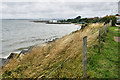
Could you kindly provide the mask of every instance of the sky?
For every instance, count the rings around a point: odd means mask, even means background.
[[[75,1],[71,0],[67,1],[61,0],[52,1],[44,0],[45,1],[40,0],[38,1],[34,0],[34,1],[31,0],[27,1],[29,0],[20,1],[14,0],[14,3],[13,0],[3,0],[5,1],[1,2],[0,7],[1,8],[0,13],[1,17],[0,18],[5,19],[37,19],[41,18],[50,19],[63,19],[74,18],[78,16],[85,17],[102,17],[106,15],[113,15],[118,13],[118,2],[113,0],[108,0],[105,2],[106,1],[95,0],[97,1],[93,0],[94,1],[86,0],[81,0],[83,1],[77,0],[73,0]]]

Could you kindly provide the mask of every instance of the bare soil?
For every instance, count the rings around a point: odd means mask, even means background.
[[[120,42],[120,37],[118,37],[114,36],[114,41],[119,42]]]

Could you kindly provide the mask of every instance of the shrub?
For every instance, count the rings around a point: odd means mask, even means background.
[[[102,18],[101,18],[100,22],[105,22],[105,24],[109,23],[111,19],[112,21],[112,26],[116,26],[115,25],[117,21],[117,18],[115,16],[111,15],[110,16],[106,16]]]
[[[89,25],[86,23],[84,24],[82,24],[81,29],[83,29],[87,26]]]

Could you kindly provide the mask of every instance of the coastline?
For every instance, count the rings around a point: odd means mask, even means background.
[[[43,72],[44,68],[46,69],[50,69],[47,67],[52,67],[51,69],[55,68],[56,67],[51,64],[53,63],[58,64],[68,56],[72,52],[77,48],[80,47],[80,49],[78,50],[80,50],[78,54],[80,55],[79,58],[80,60],[81,58],[81,54],[82,46],[79,45],[82,44],[82,40],[84,36],[88,36],[88,37],[91,42],[88,42],[88,46],[96,39],[98,32],[99,31],[97,31],[100,26],[101,28],[103,24],[98,24],[94,25],[94,24],[88,27],[85,27],[84,30],[78,30],[62,37],[46,44],[45,46],[35,46],[31,49],[28,51],[22,51],[25,52],[25,55],[21,55],[20,57],[15,56],[13,59],[12,58],[8,65],[6,65],[2,70],[4,74],[4,71],[8,70],[8,68],[14,66],[11,70],[13,69],[13,70],[15,69],[16,71],[16,66],[21,67],[22,69],[22,71],[26,72],[28,69],[29,68],[25,69],[23,68],[26,66],[30,67],[31,71],[35,69],[40,71],[41,72]],[[30,76],[28,77],[32,77],[35,75],[31,74],[26,74],[26,73],[24,74]],[[38,76],[40,78],[45,75],[40,73]],[[37,67],[41,68],[39,69],[35,68]],[[18,73],[21,74],[21,73],[22,72]],[[76,56],[71,56],[74,57]],[[77,56],[77,53],[76,54]],[[27,54],[29,55],[26,55]],[[48,65],[45,65],[46,64]],[[48,73],[47,74],[48,76]]]
[[[0,69],[1,68],[8,64],[12,58],[17,57],[15,56],[20,57],[22,55],[26,55],[26,53],[29,53],[32,49],[32,48],[40,46],[43,47],[41,46],[46,46],[46,45],[56,41],[56,40],[60,38],[55,38],[53,39],[48,41],[44,43],[40,44],[39,43],[36,45],[31,46],[26,49],[23,49],[18,52],[11,52],[8,56],[1,58],[0,59],[0,63],[3,63],[0,65]]]
[[[43,43],[48,41],[49,42],[53,41],[51,40],[57,37],[58,38],[64,36],[66,34],[70,34],[70,32],[74,31],[79,27],[71,24],[59,25],[60,24],[51,25],[42,23],[44,24],[38,24],[30,22],[28,21],[30,20],[22,21],[14,21],[16,20],[12,21],[12,19],[10,22],[14,23],[10,25],[13,25],[13,27],[11,28],[6,26],[10,26],[6,24],[9,24],[9,23],[8,19],[7,21],[4,21],[5,26],[3,31],[5,35],[9,35],[8,33],[10,32],[5,31],[8,29],[11,33],[12,31],[11,36],[5,36],[2,41],[3,43],[3,51],[1,52],[2,54],[1,58],[6,58],[8,57],[10,53],[18,53],[22,52],[20,50],[24,49],[28,49],[29,46],[36,45],[40,43]],[[21,35],[23,32],[24,34],[24,30],[26,32],[25,35]],[[26,28],[31,28],[30,31],[32,32],[27,31],[28,29]],[[24,29],[24,22],[26,26]],[[14,27],[15,26],[14,25],[19,25],[17,26],[19,27]],[[13,28],[13,32],[11,29]],[[20,27],[19,24],[20,24],[21,24]],[[19,34],[16,33],[19,32]],[[30,27],[27,27],[28,26]]]
[[[29,22],[40,23],[53,24],[72,24],[69,22],[55,22],[43,21],[31,21]]]
[[[47,41],[41,44],[38,43],[39,44],[33,45],[26,48],[26,47],[22,49],[22,48],[21,49],[18,49],[10,53],[9,54],[8,56],[2,57],[1,58],[7,59],[10,56],[11,53],[18,54],[21,53],[22,50],[26,50],[26,51],[29,50],[30,47],[38,46],[39,45],[39,46],[44,46],[47,42],[48,44],[57,40],[57,39],[59,39],[59,38],[53,38],[52,40]],[[71,23],[71,24],[78,25],[78,26],[81,26],[81,24],[78,24],[78,23]],[[71,33],[73,32],[75,32],[75,31],[72,31]],[[78,30],[78,27],[76,31]],[[31,21],[32,23],[33,21]],[[38,20],[37,22],[39,22]],[[40,23],[42,22],[40,21]],[[79,28],[80,30],[81,28]],[[65,35],[64,35],[65,36]],[[62,36],[63,37],[63,36]],[[61,38],[61,37],[60,37]]]
[[[40,47],[45,46],[48,44],[49,44],[56,41],[57,40],[65,36],[66,35],[63,36],[59,38],[54,38],[51,40],[45,42],[41,44],[38,43],[38,44],[31,46],[30,46],[27,48],[21,50],[17,52],[11,52],[8,56],[1,58],[0,59],[0,60],[2,64],[0,67],[3,67],[9,63],[12,59],[12,58],[17,57],[17,58],[21,56],[22,55],[26,55],[26,53],[29,54],[32,49],[32,48],[40,46]],[[81,24],[74,23],[70,23],[72,24],[81,26]],[[72,31],[70,34],[74,32],[78,31],[78,27],[76,31]],[[81,29],[80,27],[79,31]]]

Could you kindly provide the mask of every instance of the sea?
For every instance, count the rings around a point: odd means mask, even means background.
[[[38,23],[32,22],[32,20],[0,20],[0,26],[1,30],[0,33],[2,37],[1,38],[1,42],[0,46],[2,51],[0,53],[0,58],[6,58],[8,57],[10,53],[17,53],[24,49],[28,49],[31,46],[39,45],[39,46],[44,44],[45,43],[49,41],[52,41],[53,39],[60,38],[71,33],[72,32],[78,30],[76,29],[80,29],[81,26],[72,24],[54,24]]]

